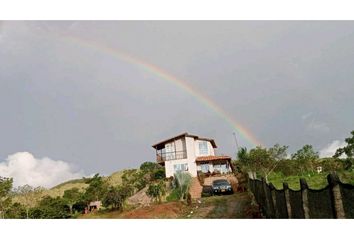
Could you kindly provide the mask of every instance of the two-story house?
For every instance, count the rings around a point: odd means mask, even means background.
[[[190,173],[193,177],[197,177],[197,172],[200,171],[206,173],[211,173],[215,172],[224,173],[232,172],[231,159],[229,156],[216,156],[215,151],[217,147],[215,142],[213,139],[205,138],[183,132],[183,134],[173,137],[155,144],[152,146],[156,151],[156,159],[158,163],[165,167],[166,173],[166,177],[174,176],[177,171],[185,171]]]

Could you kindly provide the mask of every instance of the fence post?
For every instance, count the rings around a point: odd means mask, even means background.
[[[288,217],[289,219],[292,218],[291,215],[292,214],[291,211],[290,197],[289,188],[288,184],[284,182],[283,185],[284,192],[285,196],[287,211]]]
[[[275,218],[279,218],[279,214],[280,215],[277,207],[276,196],[275,188],[273,184],[271,183],[269,183],[269,187],[271,192],[271,196],[273,204]]]
[[[300,181],[301,190],[302,200],[302,204],[304,212],[304,215],[305,219],[309,219],[310,217],[309,212],[308,195],[308,187],[307,183],[305,179],[301,178]]]
[[[342,198],[339,183],[339,179],[337,175],[334,173],[332,173],[327,176],[327,180],[330,187],[331,196],[332,200],[332,204],[334,211],[334,217],[339,219],[343,219],[346,218],[342,200]]]
[[[270,201],[269,197],[267,193],[267,186],[268,188],[266,181],[264,177],[262,177],[262,182],[263,190],[265,201],[265,207],[266,217],[268,218],[272,218],[271,204]]]

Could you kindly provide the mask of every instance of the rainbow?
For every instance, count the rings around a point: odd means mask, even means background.
[[[124,52],[119,49],[110,47],[103,44],[86,39],[70,34],[60,34],[61,39],[77,44],[77,45],[93,49],[97,51],[111,56],[125,62],[139,67],[143,70],[165,81],[166,81],[194,97],[198,101],[217,114],[226,122],[233,128],[233,130],[239,134],[246,140],[253,145],[258,146],[263,145],[246,127],[242,125],[237,121],[221,107],[210,98],[204,94],[187,82],[182,80],[171,74],[167,72],[163,69],[153,64],[144,61],[136,57],[131,55]]]

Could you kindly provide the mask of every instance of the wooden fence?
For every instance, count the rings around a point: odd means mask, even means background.
[[[354,186],[349,184],[343,184],[335,174],[329,174],[327,177],[328,185],[322,189],[316,190],[309,188],[305,179],[300,179],[300,183],[301,189],[297,191],[290,189],[286,183],[283,183],[283,189],[277,190],[272,183],[268,183],[263,179],[261,180],[249,178],[249,187],[261,209],[263,215],[267,218],[318,218],[322,219],[339,218],[354,218]]]

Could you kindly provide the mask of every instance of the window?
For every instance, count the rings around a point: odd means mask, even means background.
[[[187,163],[185,164],[175,164],[174,166],[174,170],[175,172],[182,171],[188,171],[188,165]]]
[[[214,164],[213,166],[214,170],[216,170],[220,172],[221,173],[225,173],[229,172],[228,169],[227,164]]]
[[[207,173],[209,170],[209,164],[207,163],[205,164],[201,164],[200,167],[201,165],[201,170],[203,173]]]
[[[166,151],[166,160],[171,160],[176,159],[175,152],[175,148],[174,143],[168,143],[165,145]]]
[[[207,141],[199,141],[199,154],[202,155],[208,155],[208,146]]]

